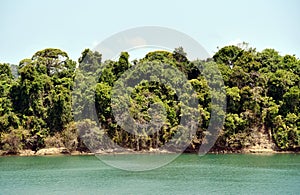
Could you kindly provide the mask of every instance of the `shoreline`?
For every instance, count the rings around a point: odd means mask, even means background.
[[[115,155],[138,154],[179,154],[176,152],[156,149],[148,150],[136,151],[128,149],[125,151],[119,151],[111,149],[106,150],[102,150],[98,152],[94,153],[92,152],[88,152],[74,151],[70,152],[65,148],[45,148],[37,151],[36,152],[31,150],[22,150],[18,153],[17,154],[9,153],[5,152],[7,151],[0,150],[0,156],[4,157],[7,156],[85,156],[108,155]],[[207,152],[207,154],[260,154],[264,155],[277,154],[300,154],[300,152],[298,151],[279,151],[268,149],[245,149],[241,150],[231,151],[227,150],[213,151]],[[182,154],[199,154],[195,151],[184,151],[186,152],[182,152]]]

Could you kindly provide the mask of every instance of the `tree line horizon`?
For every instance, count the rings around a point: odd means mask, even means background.
[[[77,62],[69,58],[68,54],[60,49],[50,48],[38,51],[30,58],[21,60],[19,65],[11,65],[7,63],[0,63],[0,148],[10,154],[16,154],[23,150],[31,150],[36,151],[43,148],[56,147],[65,147],[70,151],[88,151],[87,145],[91,144],[84,143],[83,137],[96,141],[102,140],[104,133],[115,143],[123,147],[139,151],[159,148],[169,142],[178,131],[187,131],[179,122],[185,113],[180,112],[185,105],[178,98],[171,87],[158,82],[150,81],[142,81],[131,90],[129,111],[134,120],[142,124],[152,120],[150,103],[164,107],[165,116],[160,118],[164,123],[157,132],[149,135],[145,130],[140,130],[144,135],[131,134],[120,127],[113,115],[112,107],[120,105],[125,100],[121,98],[116,102],[111,102],[114,83],[129,69],[134,66],[140,66],[143,73],[150,75],[157,65],[163,63],[168,64],[182,72],[195,91],[199,105],[196,111],[200,113],[196,132],[189,141],[189,149],[196,150],[204,143],[212,108],[210,86],[202,74],[213,75],[215,66],[221,72],[224,83],[223,87],[226,94],[219,94],[216,99],[226,98],[227,105],[226,112],[219,112],[220,120],[224,119],[224,124],[218,131],[218,139],[211,150],[238,151],[257,144],[255,136],[258,132],[267,136],[275,145],[275,150],[288,151],[298,151],[300,147],[300,60],[294,55],[281,55],[274,49],[265,49],[259,52],[245,44],[237,46],[231,45],[219,49],[212,57],[205,60],[189,60],[182,47],[175,48],[173,52],[163,51],[155,51],[147,53],[143,58],[130,61],[128,52],[122,52],[117,60],[107,60],[103,61],[101,53],[85,48]],[[82,114],[91,112],[90,102],[95,102],[97,117],[92,120],[85,118],[74,119]],[[92,128],[102,128],[101,134],[97,131],[80,132],[80,129]],[[151,72],[142,66],[147,63],[153,65]],[[113,147],[105,142],[100,146],[104,149]],[[88,86],[87,81],[95,82],[95,86]],[[207,67],[208,72],[202,72],[201,66]],[[93,81],[92,73],[100,76]],[[97,127],[95,120],[101,123],[101,127]],[[139,76],[131,73],[130,77],[136,78]],[[223,86],[216,81],[213,85],[218,86]],[[173,79],[176,83],[177,78],[174,74]],[[74,92],[74,88],[81,89]]]

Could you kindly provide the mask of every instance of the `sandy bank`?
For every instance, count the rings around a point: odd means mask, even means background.
[[[94,153],[90,152],[86,152],[74,151],[70,152],[67,148],[62,147],[60,148],[47,148],[41,149],[35,152],[36,151],[28,150],[22,150],[15,154],[9,153],[5,151],[0,150],[0,156],[49,156],[70,155],[108,155],[113,154],[111,155],[120,154],[172,154],[177,153],[171,151],[156,149],[138,151],[130,150],[132,149],[122,150],[110,149],[104,150],[100,150]],[[294,151],[278,151],[270,149],[252,148],[251,149],[235,150],[229,151],[225,150],[215,151],[208,152],[208,153],[213,154],[274,154],[295,153],[299,153],[299,150],[298,152]],[[194,152],[189,151],[184,153],[198,154],[197,151],[192,151]]]

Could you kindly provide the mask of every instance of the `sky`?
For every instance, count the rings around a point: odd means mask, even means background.
[[[211,0],[207,1],[197,0],[153,0],[149,1],[137,0],[120,0],[98,1],[88,0],[84,1],[74,0],[28,0],[24,1],[14,0],[0,0],[0,63],[7,63],[18,64],[20,60],[31,57],[35,52],[47,48],[59,48],[67,52],[72,60],[77,60],[85,48],[93,48],[99,43],[114,34],[132,28],[146,26],[159,26],[174,29],[191,37],[203,46],[211,56],[217,51],[217,47],[245,42],[259,51],[266,48],[274,48],[282,55],[288,54],[300,56],[300,0]]]

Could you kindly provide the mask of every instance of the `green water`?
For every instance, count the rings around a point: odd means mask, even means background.
[[[155,170],[138,172],[131,172],[117,169],[106,165],[97,158],[93,156],[70,156],[48,157],[0,157],[0,194],[209,194],[289,194],[300,194],[300,155],[290,154],[262,155],[235,155],[231,154],[221,155],[207,155],[203,157],[184,154],[169,164]],[[121,160],[126,156],[119,156],[118,159]]]

